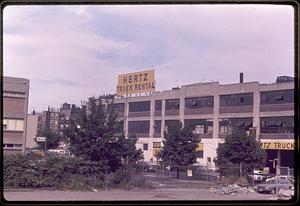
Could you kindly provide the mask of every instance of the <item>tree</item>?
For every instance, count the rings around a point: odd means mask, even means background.
[[[113,99],[109,96],[100,97],[96,99],[95,97],[90,97],[87,103],[81,107],[73,110],[70,120],[70,127],[65,132],[66,136],[70,137],[70,151],[77,156],[79,156],[88,160],[100,162],[109,168],[109,171],[115,171],[122,166],[122,157],[129,157],[136,156],[135,141],[130,140],[126,140],[123,131],[120,134],[120,126],[121,122],[117,119],[117,115],[113,106]],[[107,101],[103,104],[102,100]]]
[[[255,169],[261,168],[265,165],[267,156],[266,152],[260,147],[260,142],[256,141],[255,135],[251,134],[248,136],[245,130],[238,128],[233,128],[232,135],[226,137],[224,143],[219,145],[217,149],[217,157],[214,161],[219,169],[222,175],[232,175],[238,171],[245,175],[252,173],[254,168]]]
[[[122,159],[125,163],[125,167],[126,169],[128,165],[129,166],[135,163],[139,160],[143,158],[143,153],[141,149],[136,150],[136,146],[135,146],[138,140],[137,136],[133,134],[134,135],[130,135],[129,138],[125,138],[124,134],[123,136],[122,134],[118,139],[118,145],[117,143],[119,154],[121,155]]]
[[[191,128],[186,127],[182,127],[181,121],[177,126],[172,126],[168,127],[168,131],[164,131],[164,136],[163,145],[161,153],[162,160],[164,161],[165,165],[169,165],[177,170],[177,180],[179,177],[179,171],[182,166],[190,166],[196,162],[197,154],[196,150],[199,141],[197,137],[193,133]]]
[[[59,138],[58,134],[53,133],[50,129],[50,128],[46,126],[42,131],[38,131],[38,132],[37,136],[41,137],[45,137],[46,139],[46,148],[49,149],[54,149],[58,147],[59,145]],[[45,142],[43,142],[37,141],[37,138],[33,139],[37,142],[39,148],[41,149],[45,149]]]

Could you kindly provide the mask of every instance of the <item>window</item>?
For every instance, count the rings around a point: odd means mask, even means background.
[[[161,120],[155,120],[154,123],[154,133],[156,134],[160,134],[161,132]]]
[[[167,129],[171,127],[178,127],[179,125],[179,120],[165,120],[165,126],[167,126]]]
[[[23,126],[24,122],[23,120],[16,120],[16,130],[20,131],[23,130]]]
[[[197,97],[185,98],[185,109],[190,109],[205,108],[209,108],[213,107],[213,96],[208,96],[206,97]]]
[[[150,111],[150,101],[144,101],[142,102],[130,102],[129,105],[129,112],[139,112]]]
[[[281,133],[279,134],[286,133],[294,133],[294,117],[292,116],[279,116],[277,117],[264,117],[260,118],[260,129],[261,133]]]
[[[113,106],[113,107],[115,111],[120,113],[124,113],[125,109],[125,104],[123,103],[115,103]]]
[[[155,100],[155,111],[161,111],[162,109],[162,100]]]
[[[150,125],[150,121],[129,121],[128,124],[128,133],[132,134],[137,133],[149,133]]]
[[[143,149],[144,151],[148,150],[148,144],[146,143],[144,144],[143,145]]]
[[[3,122],[3,129],[15,131],[22,131],[24,128],[24,120],[8,119],[4,119]]]
[[[197,155],[196,153],[197,157],[198,158],[203,158],[203,151],[197,151]]]
[[[212,119],[185,119],[184,122],[185,126],[190,127],[194,130],[194,132],[198,134],[203,133],[201,134],[208,133],[209,133],[208,129],[209,127],[212,131],[213,122]]]
[[[260,97],[261,101],[260,102],[262,105],[267,104],[277,104],[290,103],[294,103],[294,90],[292,89],[290,90],[280,90],[272,91],[260,92]]]
[[[166,108],[164,109],[169,110],[179,110],[180,104],[180,99],[167,99],[166,102]]]
[[[235,94],[225,95],[220,95],[220,106],[223,107],[240,106],[246,106],[253,105],[253,93],[243,93],[239,94]]]

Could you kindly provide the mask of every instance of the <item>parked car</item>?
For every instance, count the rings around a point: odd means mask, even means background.
[[[142,167],[145,173],[146,172],[155,172],[156,170],[155,169],[156,165],[155,164],[143,161],[139,161],[139,163]]]
[[[267,183],[271,181],[272,180],[277,180],[275,179],[284,180],[288,180],[292,182],[293,184],[295,181],[293,176],[283,175],[278,175],[280,176],[276,176],[269,178],[267,178],[266,181]]]
[[[266,173],[260,170],[253,170],[253,173],[249,175],[250,180],[254,182],[254,183],[258,183],[266,181],[265,180],[274,176],[273,174]]]
[[[194,165],[193,169],[194,171],[194,175],[192,175],[201,179],[205,179],[210,181],[215,180],[217,180],[219,177],[218,173],[212,169],[211,169],[206,166],[198,165]]]
[[[144,171],[147,172],[155,172],[156,170],[155,169],[155,165],[149,164],[148,164],[144,166]]]
[[[260,193],[265,192],[273,194],[276,194],[276,186],[279,192],[280,189],[292,189],[294,188],[293,184],[290,180],[278,179],[279,180],[273,179],[266,183],[259,184],[254,187],[255,190]]]

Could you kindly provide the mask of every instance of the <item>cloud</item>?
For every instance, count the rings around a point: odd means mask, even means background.
[[[30,107],[46,108],[48,104],[58,106],[66,101],[78,104],[88,96],[92,94],[115,93],[117,74],[153,67],[156,71],[157,89],[162,90],[169,89],[173,86],[205,81],[219,81],[223,83],[237,82],[239,72],[244,72],[246,81],[274,82],[277,75],[293,75],[294,61],[293,51],[294,45],[293,20],[294,10],[291,6],[268,5],[199,5],[144,5],[52,6],[9,6],[4,9],[4,75],[25,77],[31,79]]]

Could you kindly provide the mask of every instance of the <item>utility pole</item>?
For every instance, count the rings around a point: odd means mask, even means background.
[[[276,191],[276,195],[278,195],[278,188],[279,190],[278,185],[278,178],[279,172],[278,159],[277,158],[273,158],[275,159],[269,161],[273,162],[273,168],[276,169],[275,174],[275,183]]]
[[[279,190],[278,185],[278,174],[279,176],[278,172],[279,174],[278,160],[279,159],[274,159],[274,160],[276,164],[276,196],[277,196],[279,191],[277,190]]]

